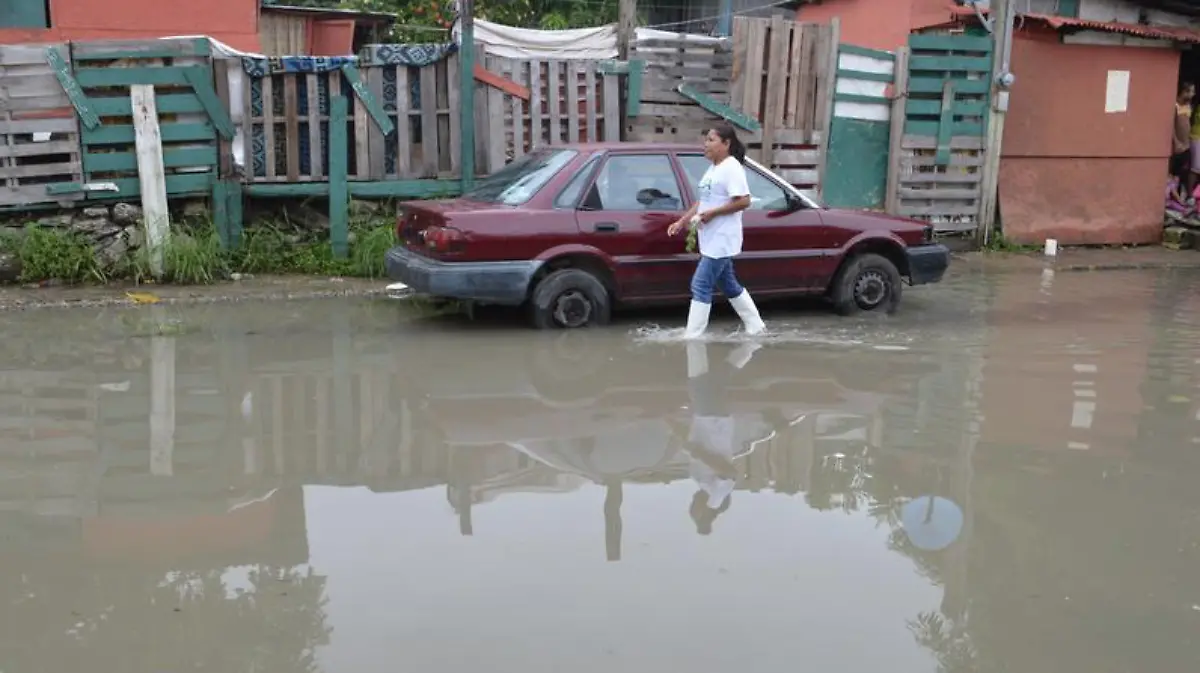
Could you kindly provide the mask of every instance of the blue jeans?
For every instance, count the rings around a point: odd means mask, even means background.
[[[720,258],[712,258],[705,256],[701,256],[691,281],[690,289],[693,301],[712,304],[714,288],[719,288],[727,299],[733,299],[741,295],[744,290],[735,276],[732,257]]]

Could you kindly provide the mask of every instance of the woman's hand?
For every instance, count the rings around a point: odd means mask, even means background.
[[[669,236],[674,236],[683,231],[686,225],[684,220],[680,219],[671,224],[667,231]]]

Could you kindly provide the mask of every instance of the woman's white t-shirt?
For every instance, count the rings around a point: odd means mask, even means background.
[[[726,205],[736,197],[750,195],[744,166],[731,155],[718,164],[708,167],[698,186],[699,213]],[[741,211],[735,213],[717,216],[699,227],[698,238],[701,255],[717,259],[736,256],[742,251],[743,229]]]

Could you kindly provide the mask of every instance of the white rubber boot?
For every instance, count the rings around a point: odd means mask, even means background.
[[[712,304],[699,302],[693,300],[690,305],[684,339],[697,339],[702,337],[707,328]]]
[[[691,342],[686,345],[687,359],[687,375],[689,379],[693,379],[708,373],[707,345],[703,342]]]
[[[761,334],[767,329],[750,294],[746,289],[739,295],[729,301],[744,324],[746,334],[751,336]]]

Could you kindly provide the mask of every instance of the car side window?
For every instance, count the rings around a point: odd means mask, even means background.
[[[648,154],[644,155],[616,155],[609,158],[601,169],[583,204],[584,208],[591,210],[622,211],[677,211],[682,209],[683,202],[681,190],[669,157],[665,154]]]
[[[776,211],[788,209],[787,192],[774,181],[762,174],[751,166],[745,166],[746,174],[751,196],[751,204],[748,210],[763,211]],[[685,174],[690,184],[698,185],[704,174],[711,164],[703,155],[695,154],[679,156]]]
[[[600,157],[596,155],[589,159],[571,179],[556,198],[554,204],[556,208],[575,208],[578,203],[582,192],[586,186]]]

